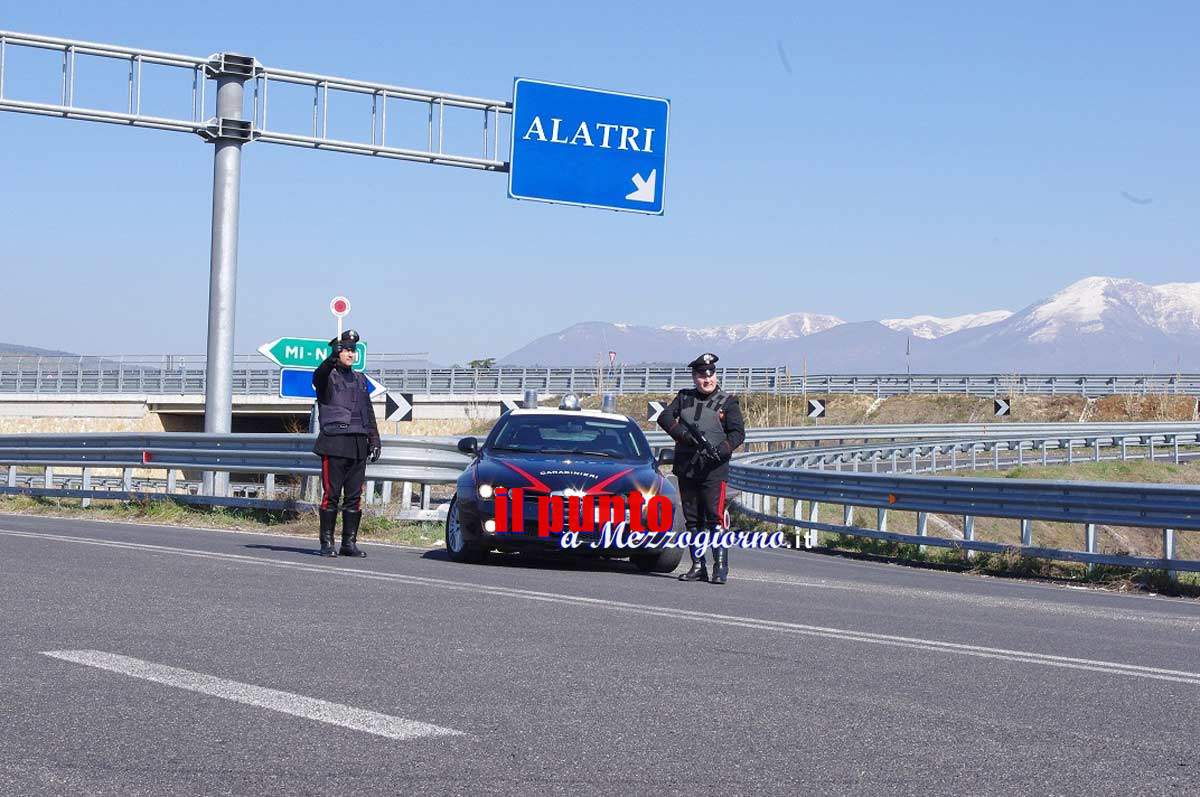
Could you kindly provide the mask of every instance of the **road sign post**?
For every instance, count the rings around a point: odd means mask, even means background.
[[[513,198],[660,215],[664,209],[669,112],[668,100],[519,78],[514,83],[512,145],[508,194]]]
[[[231,133],[240,130],[239,122],[243,119],[244,81],[253,74],[253,58],[247,72],[243,60],[223,54],[213,70],[217,79],[216,113],[218,132],[215,137],[208,319],[204,427],[206,433],[230,433],[232,423],[232,383],[240,188],[241,146],[245,138],[234,135],[224,135],[226,122]],[[202,490],[205,495],[228,495],[229,473],[208,471],[202,475]]]

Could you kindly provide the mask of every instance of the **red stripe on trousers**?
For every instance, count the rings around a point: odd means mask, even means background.
[[[328,509],[328,503],[331,490],[329,475],[329,456],[322,456],[322,472],[323,494],[321,509]]]
[[[722,480],[720,488],[718,504],[718,521],[723,527],[725,524],[725,516],[726,482]]]

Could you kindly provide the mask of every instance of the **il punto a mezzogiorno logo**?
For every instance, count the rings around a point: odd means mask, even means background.
[[[786,537],[783,532],[740,531],[723,529],[676,532],[673,528],[674,507],[666,496],[646,496],[634,490],[626,498],[619,495],[537,495],[537,536],[560,535],[561,548],[574,549],[587,545],[594,549],[603,548],[636,549],[681,547],[704,553],[711,548],[786,548]],[[495,533],[523,533],[525,529],[525,501],[523,488],[495,490]],[[595,535],[599,537],[583,540],[581,534]]]
[[[623,523],[628,515],[630,528],[634,531],[663,533],[671,530],[673,522],[673,507],[669,498],[661,495],[645,496],[635,489],[625,497],[618,495],[537,495],[537,536],[544,537],[568,531],[578,533],[594,533],[605,523]],[[525,492],[523,488],[501,489],[495,490],[495,532],[525,532]]]

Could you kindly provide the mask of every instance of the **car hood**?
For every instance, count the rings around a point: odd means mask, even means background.
[[[476,482],[511,488],[524,488],[529,495],[568,491],[586,494],[628,494],[634,490],[662,492],[662,480],[651,463],[582,456],[546,455],[515,453],[486,453],[477,461]]]

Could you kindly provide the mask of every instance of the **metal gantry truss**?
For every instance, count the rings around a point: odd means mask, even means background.
[[[198,134],[214,146],[213,202],[205,398],[205,432],[229,433],[232,425],[233,350],[240,195],[240,157],[243,144],[255,141],[498,172],[508,171],[508,163],[501,159],[500,119],[513,111],[508,102],[266,67],[250,56],[223,51],[205,58],[0,30],[0,110]],[[12,94],[12,53],[46,50],[61,53],[59,103],[18,99]],[[102,107],[77,98],[76,83],[80,57],[127,63],[125,108]],[[291,133],[269,128],[272,88],[287,84],[312,88],[311,133]],[[190,98],[182,89],[173,107],[180,109],[179,117],[143,113],[144,77],[147,67],[182,72],[190,81]],[[363,141],[329,137],[330,98],[337,94],[368,96],[371,101],[369,118],[362,119]],[[469,153],[447,151],[446,110],[478,112],[481,132],[480,148]],[[415,104],[425,113],[425,149],[396,146],[396,108]],[[210,472],[205,475],[205,494],[225,494],[228,473]],[[252,112],[246,117],[245,83],[252,82]],[[207,116],[209,81],[213,81],[214,115]],[[393,112],[389,145],[389,107]]]
[[[511,116],[510,102],[268,67],[248,56],[220,52],[206,58],[0,30],[0,110],[148,128],[196,133],[208,139],[229,138],[493,171],[508,171],[507,150],[501,143],[502,117]],[[20,49],[50,50],[61,53],[59,103],[14,99],[11,94],[11,51]],[[125,108],[90,107],[77,101],[75,89],[80,56],[120,61],[127,64]],[[190,73],[190,97],[181,90],[178,107],[189,111],[186,116],[165,117],[142,112],[143,74],[148,65]],[[240,75],[253,86],[250,120],[206,116],[209,81],[224,75]],[[273,97],[271,88],[286,84],[312,88],[311,132],[296,133],[270,129],[271,103],[279,104],[278,90]],[[364,96],[370,99],[369,117],[361,119],[362,141],[329,137],[330,98],[339,94]],[[447,109],[478,112],[479,149],[471,153],[447,151]],[[425,119],[425,149],[397,146],[397,109],[419,107]],[[393,144],[389,144],[389,109]]]

